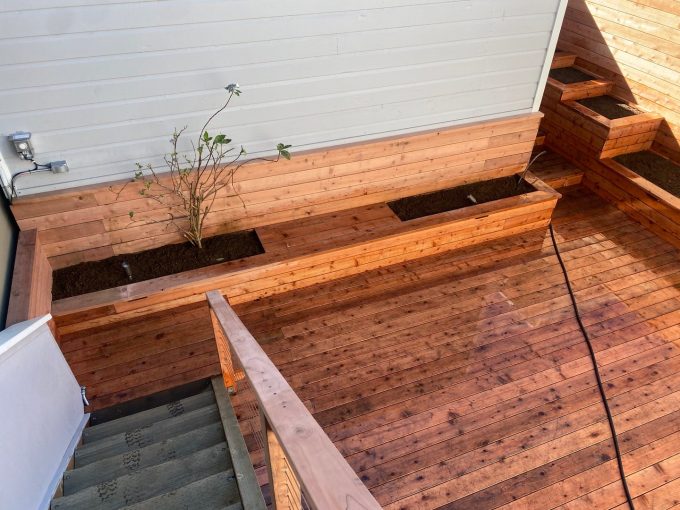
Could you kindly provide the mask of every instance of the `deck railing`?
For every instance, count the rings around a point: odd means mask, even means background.
[[[302,509],[302,497],[310,508],[320,510],[380,509],[381,507],[342,456],[222,295],[217,290],[206,293],[210,309],[225,385],[235,390],[236,381],[243,376],[247,379],[257,399],[265,442],[265,458],[276,510],[292,509]]]

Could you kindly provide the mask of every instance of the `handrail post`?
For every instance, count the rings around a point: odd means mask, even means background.
[[[237,379],[230,347],[227,339],[212,308],[209,307],[210,314],[221,368],[221,371],[225,387],[230,393],[235,394],[237,391]]]
[[[267,468],[272,496],[272,500],[275,510],[302,510],[302,499],[300,483],[292,469],[283,449],[274,431],[269,424],[266,417],[262,411],[260,411],[261,424],[265,439],[264,443],[265,453],[265,460]]]

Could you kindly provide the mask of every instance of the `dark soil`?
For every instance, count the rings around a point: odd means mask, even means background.
[[[518,175],[506,177],[473,183],[425,194],[408,197],[387,203],[392,210],[402,221],[406,221],[447,211],[459,209],[475,205],[467,196],[472,195],[479,204],[523,194],[535,191],[535,188],[524,180],[518,185]]]
[[[563,68],[551,69],[548,76],[564,84],[570,84],[589,81],[597,78],[573,67],[567,67]]]
[[[611,96],[606,95],[577,100],[579,103],[611,120],[621,118],[627,117],[643,113],[642,111],[619,100]]]
[[[650,151],[641,152],[621,155],[613,158],[619,163],[628,168],[637,174],[672,194],[673,195],[680,198],[680,165],[673,162]]]
[[[189,243],[173,244],[136,253],[111,257],[100,261],[87,262],[56,270],[53,274],[52,298],[56,300],[156,278],[264,253],[264,250],[254,230],[226,234],[204,239],[203,248],[199,250]],[[128,277],[122,265],[126,261],[130,267],[132,279]]]

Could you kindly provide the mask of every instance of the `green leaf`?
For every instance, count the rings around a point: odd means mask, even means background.
[[[291,154],[286,150],[281,150],[280,152],[281,156],[287,160],[290,160],[291,158]]]
[[[226,135],[221,134],[217,134],[214,139],[214,143],[219,144],[227,144],[231,142],[232,140],[227,138]]]
[[[135,211],[129,211],[129,214],[128,212],[130,219],[132,219],[135,213],[133,212]]]

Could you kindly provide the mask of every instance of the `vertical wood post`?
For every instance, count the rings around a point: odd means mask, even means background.
[[[225,387],[232,393],[236,393],[237,389],[236,381],[237,379],[229,343],[213,310],[210,307],[210,313],[221,369],[223,379]]]
[[[265,459],[268,471],[270,485],[274,507],[275,510],[302,510],[302,500],[300,484],[288,461],[275,433],[271,428],[264,413],[260,412],[262,430],[265,436]]]

